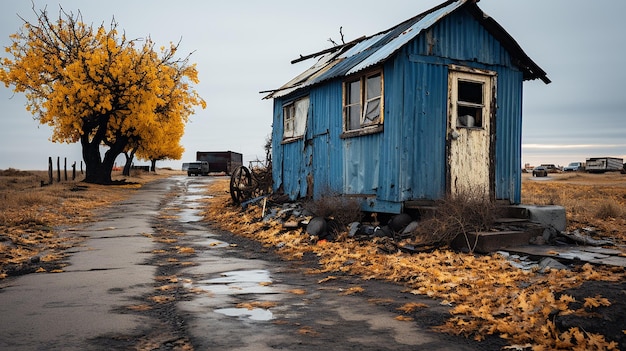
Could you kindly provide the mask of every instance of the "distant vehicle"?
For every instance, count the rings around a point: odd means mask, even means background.
[[[209,162],[210,166],[210,172],[218,173],[223,172],[229,175],[238,167],[243,165],[243,157],[241,153],[230,151],[196,151],[196,161],[205,161]]]
[[[586,171],[590,173],[602,173],[612,171],[621,171],[623,168],[623,159],[614,157],[596,157],[594,158],[588,158],[586,161]]]
[[[537,166],[539,167],[535,167],[532,172],[533,177],[545,177],[548,175],[548,171],[546,167],[542,166]]]
[[[208,175],[210,171],[209,168],[209,163],[206,161],[201,161],[197,162],[192,162],[188,163],[187,170],[187,172],[188,176],[197,175],[204,175],[202,176]]]
[[[542,167],[545,168],[548,173],[556,173],[560,171],[558,167],[556,165],[552,164],[542,164],[538,167]]]
[[[568,172],[575,171],[573,172],[585,170],[584,169],[584,164],[581,162],[570,162],[568,166],[564,167],[563,170],[564,172]]]

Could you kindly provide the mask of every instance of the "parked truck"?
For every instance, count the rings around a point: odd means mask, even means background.
[[[191,162],[187,164],[187,172],[188,176],[197,175],[201,175],[205,176],[209,174],[210,171],[209,162],[205,161],[200,161],[196,162]]]
[[[611,157],[595,157],[593,158],[587,158],[586,163],[586,171],[590,173],[602,173],[612,171],[621,171],[623,168],[623,158]]]
[[[210,166],[210,172],[218,173],[223,172],[231,176],[233,170],[238,167],[243,165],[243,158],[241,153],[230,151],[197,151],[196,156],[196,161],[207,161]]]

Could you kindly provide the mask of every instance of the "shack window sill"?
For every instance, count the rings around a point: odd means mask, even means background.
[[[383,132],[384,128],[383,125],[379,125],[375,126],[367,127],[361,129],[346,131],[341,134],[340,138],[343,139],[356,137],[379,133]]]
[[[303,139],[303,136],[298,136],[300,137],[295,137],[287,138],[283,139],[281,143],[282,145],[292,143],[297,141]]]
[[[484,130],[484,128],[482,127],[474,127],[460,126],[455,127],[458,129],[473,130],[478,130],[476,131]]]

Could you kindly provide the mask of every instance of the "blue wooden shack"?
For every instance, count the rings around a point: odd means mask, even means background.
[[[456,0],[446,2],[382,32],[338,45],[318,53],[301,57],[291,63],[309,59],[317,59],[313,66],[265,97],[274,101],[272,144],[274,190],[286,193],[292,199],[333,195],[353,196],[362,199],[362,210],[374,212],[399,213],[412,206],[463,192],[479,193],[492,199],[514,204],[520,203],[521,182],[522,83],[526,80],[540,79],[547,84],[551,83],[545,72],[527,56],[518,44],[501,26],[478,7],[475,0]]]

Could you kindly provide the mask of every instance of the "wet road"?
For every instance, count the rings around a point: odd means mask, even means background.
[[[343,281],[319,285],[320,276],[305,275],[294,263],[280,262],[265,249],[253,245],[233,244],[231,234],[214,232],[201,218],[205,187],[214,178],[178,176],[154,182],[137,191],[131,198],[105,211],[97,221],[79,230],[88,239],[73,251],[63,273],[33,274],[3,281],[0,287],[0,350],[43,350],[174,349],[185,346],[198,350],[318,350],[326,347],[336,350],[476,350],[464,341],[417,327],[417,323],[395,320],[397,315],[383,305],[368,302],[367,296],[342,294],[352,283]],[[398,300],[407,299],[398,287],[390,287],[386,297]],[[180,254],[178,258],[163,255],[173,250]],[[172,286],[180,293],[167,293]],[[163,306],[153,309],[154,300]]]

